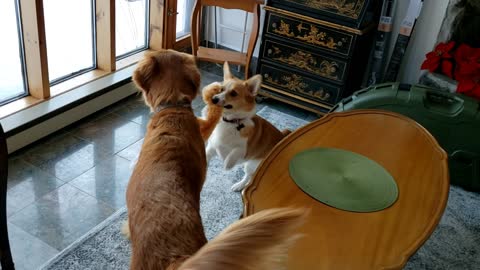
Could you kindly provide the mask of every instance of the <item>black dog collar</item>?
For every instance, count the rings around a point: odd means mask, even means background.
[[[230,120],[224,117],[221,119],[225,122],[237,125],[236,129],[239,131],[245,127],[245,125],[241,122],[245,120],[246,119],[232,119]]]
[[[189,102],[182,102],[178,103],[169,103],[161,104],[155,108],[155,109],[152,113],[152,114],[156,114],[166,109],[173,108],[186,108],[191,109],[191,103]]]

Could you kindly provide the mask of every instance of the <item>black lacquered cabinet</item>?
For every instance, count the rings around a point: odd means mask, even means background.
[[[375,13],[378,8],[378,1],[364,0],[270,0],[265,7],[266,13],[257,73],[263,76],[261,95],[281,100],[286,102],[320,114],[327,112],[336,102],[359,88],[365,72],[373,36]]]

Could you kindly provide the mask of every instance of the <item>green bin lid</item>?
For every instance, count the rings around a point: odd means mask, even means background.
[[[398,189],[395,180],[384,168],[374,161],[356,153],[344,150],[332,148],[315,148],[301,152],[294,156],[290,162],[289,168],[290,176],[299,187],[306,193],[315,199],[330,206],[347,211],[358,212],[372,212],[382,210],[389,207],[395,202],[398,196]]]

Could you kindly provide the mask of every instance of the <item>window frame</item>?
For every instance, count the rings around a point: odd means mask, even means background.
[[[177,38],[176,34],[177,18],[178,0],[165,0],[165,8],[164,19],[165,17],[164,27],[165,29],[163,39],[163,43],[164,48],[168,49],[172,49],[182,51],[191,46],[191,32],[187,33]],[[193,9],[196,2],[193,0]],[[186,17],[190,18],[190,15]]]
[[[115,0],[91,0],[93,11],[92,15],[93,25],[93,46],[94,67],[81,70],[56,80],[52,84],[49,80],[48,69],[48,60],[46,44],[45,25],[43,6],[43,0],[15,0],[19,35],[21,43],[22,67],[23,82],[25,90],[23,94],[0,103],[0,120],[26,109],[39,105],[67,92],[78,89],[110,75],[114,75],[118,72],[122,74],[124,69],[129,69],[143,58],[144,53],[168,48],[165,44],[168,24],[166,10],[166,1],[158,1],[146,0],[146,16],[147,24],[145,37],[146,41],[145,46],[117,57],[115,51]],[[188,37],[184,37],[181,43],[187,45]]]

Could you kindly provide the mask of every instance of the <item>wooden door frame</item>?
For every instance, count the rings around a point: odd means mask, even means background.
[[[165,0],[164,19],[164,26],[165,31],[164,32],[163,47],[167,49],[183,50],[190,47],[190,34],[189,34],[178,39],[176,37],[176,30],[177,8],[177,4],[178,0]],[[190,13],[186,16],[190,17]]]
[[[175,42],[176,28],[176,20],[177,0],[165,0],[164,19],[164,30],[165,28],[163,43],[163,47],[167,49],[172,49]]]

